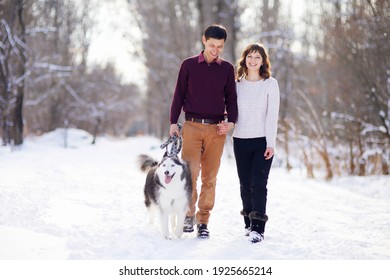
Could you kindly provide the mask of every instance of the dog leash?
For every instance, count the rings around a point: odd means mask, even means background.
[[[172,136],[170,136],[168,140],[162,144],[161,144],[160,148],[163,149],[165,148],[166,150],[164,154],[164,157],[168,156],[168,157],[172,156],[176,156],[180,151],[182,147],[182,137],[176,134],[176,133]],[[182,127],[183,126],[179,123],[177,123],[179,129],[179,133],[181,131]],[[169,144],[170,144],[172,143],[170,150],[169,152],[168,150]]]

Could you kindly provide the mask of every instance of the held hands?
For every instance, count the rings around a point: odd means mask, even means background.
[[[233,129],[234,125],[234,123],[230,122],[222,122],[218,124],[218,128],[217,133],[219,135],[227,134]]]
[[[222,122],[218,124],[218,128],[217,133],[219,135],[227,134],[228,133],[233,129],[234,125],[234,123],[228,122]],[[265,152],[264,155],[266,160],[268,160],[272,158],[274,154],[274,148],[270,147],[267,147]],[[170,129],[170,136],[172,136],[175,134],[180,135],[179,129],[177,124],[171,124]]]
[[[264,155],[266,160],[269,160],[274,154],[274,148],[270,147],[267,147],[265,152]]]
[[[234,126],[234,123],[228,122],[222,122],[218,124],[218,127],[217,134],[220,135],[226,134],[230,132]],[[180,135],[179,129],[177,124],[171,124],[170,127],[170,136],[172,136],[175,134]]]

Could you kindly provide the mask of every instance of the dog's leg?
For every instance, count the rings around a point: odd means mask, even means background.
[[[175,215],[177,219],[176,220],[176,224],[175,235],[179,238],[181,237],[183,233],[183,229],[185,217],[186,215],[186,211],[184,211],[176,210],[176,211]]]
[[[176,224],[176,213],[174,212],[172,212],[170,216],[171,220],[171,226],[172,232],[174,232]]]
[[[164,211],[163,212],[160,208],[160,215],[161,229],[163,236],[167,239],[169,239],[169,230],[168,226],[169,222],[169,216],[168,212]]]
[[[151,205],[148,207],[147,207],[149,214],[149,223],[152,224],[154,223],[154,219],[156,208],[155,206]]]

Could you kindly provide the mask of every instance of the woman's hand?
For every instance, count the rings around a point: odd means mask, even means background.
[[[218,124],[217,134],[220,135],[227,134],[233,129],[234,125],[234,123],[230,122],[222,122]]]
[[[274,154],[274,148],[270,147],[267,147],[265,152],[264,155],[266,160],[267,160],[271,159]]]

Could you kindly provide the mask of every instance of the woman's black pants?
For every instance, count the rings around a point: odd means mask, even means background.
[[[237,168],[240,184],[240,190],[244,213],[248,215],[252,212],[256,212],[260,214],[266,214],[267,192],[267,182],[273,158],[266,160],[264,155],[266,148],[266,137],[261,137],[259,138],[251,138],[247,139],[237,138],[233,138],[234,150]]]

